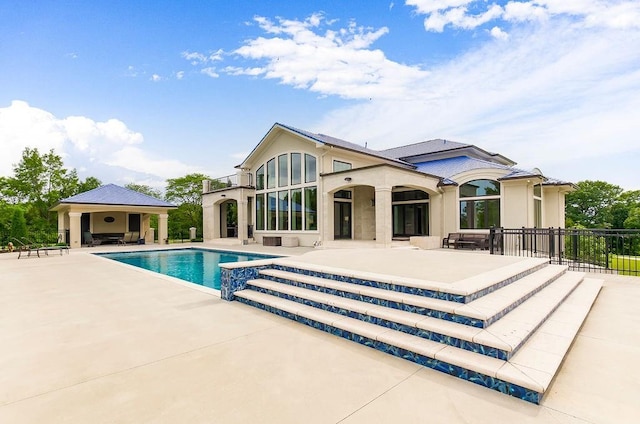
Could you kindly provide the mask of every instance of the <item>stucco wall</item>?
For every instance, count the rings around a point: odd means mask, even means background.
[[[127,221],[127,214],[123,212],[96,212],[92,214],[92,233],[123,233],[126,231]],[[107,217],[113,217],[115,222],[108,223],[103,220]]]
[[[375,237],[375,205],[372,201],[375,197],[375,192],[373,187],[365,186],[359,186],[354,188],[353,193],[353,218],[353,235],[355,240],[373,240]]]

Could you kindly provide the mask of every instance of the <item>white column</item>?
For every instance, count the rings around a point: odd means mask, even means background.
[[[203,238],[205,242],[210,241],[215,238],[214,233],[215,224],[214,219],[214,205],[208,202],[205,204],[203,204]]]
[[[70,232],[70,248],[80,248],[82,244],[82,238],[81,219],[82,213],[78,212],[69,212],[70,222],[69,228]]]
[[[248,242],[248,221],[247,219],[249,211],[248,210],[248,202],[243,195],[243,200],[237,202],[237,221],[238,231],[237,229],[238,239],[243,245],[246,239]]]
[[[159,244],[167,244],[168,238],[168,214],[158,214],[158,240]]]
[[[391,247],[393,230],[392,225],[392,187],[376,187],[375,192],[375,212],[376,216],[375,220],[376,224],[376,243],[378,247]]]

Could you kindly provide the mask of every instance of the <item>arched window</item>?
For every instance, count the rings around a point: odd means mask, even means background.
[[[460,200],[460,229],[487,229],[493,226],[500,226],[500,184],[498,181],[483,179],[478,179],[466,183],[460,186],[459,190]]]

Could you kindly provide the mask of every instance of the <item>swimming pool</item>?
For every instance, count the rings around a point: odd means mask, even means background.
[[[220,269],[219,264],[224,263],[249,261],[261,259],[276,258],[274,256],[192,248],[185,249],[158,250],[135,252],[101,253],[97,255],[121,262],[204,286],[220,290]]]

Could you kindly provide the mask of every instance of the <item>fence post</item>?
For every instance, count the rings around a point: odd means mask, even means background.
[[[555,255],[555,245],[554,228],[550,226],[549,231],[549,256],[550,262]]]
[[[491,255],[495,254],[494,253],[494,247],[495,231],[495,227],[493,226],[490,227],[489,238],[489,250]]]

